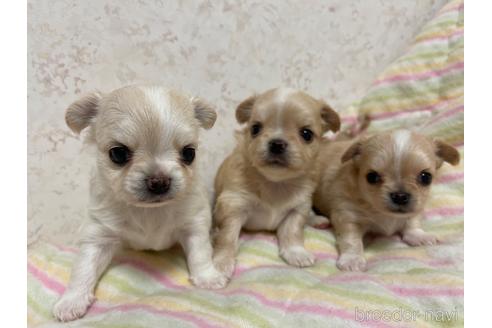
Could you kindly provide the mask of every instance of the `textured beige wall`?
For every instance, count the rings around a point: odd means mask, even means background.
[[[343,0],[293,1],[123,1],[89,0],[82,1],[41,0],[28,2],[28,237],[30,245],[41,238],[71,244],[77,239],[77,229],[84,218],[91,161],[90,151],[84,151],[80,140],[72,135],[63,123],[64,108],[83,93],[96,89],[107,91],[123,85],[146,81],[159,81],[199,95],[217,105],[219,116],[216,126],[210,131],[203,134],[203,149],[202,162],[206,169],[205,177],[210,186],[218,165],[233,146],[232,132],[237,126],[234,120],[234,109],[238,102],[254,92],[281,85],[304,89],[316,96],[324,98],[338,110],[342,110],[361,95],[378,72],[398,55],[427,20],[441,7],[445,0],[395,1],[372,0],[354,1]]]

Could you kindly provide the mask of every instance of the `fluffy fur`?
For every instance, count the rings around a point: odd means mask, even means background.
[[[217,268],[230,278],[234,270],[238,239],[241,229],[276,231],[278,239],[280,256],[289,264],[301,267],[313,265],[316,258],[303,247],[303,229],[311,207],[311,199],[315,186],[313,168],[323,134],[328,130],[337,131],[340,126],[339,117],[328,105],[300,91],[284,88],[280,88],[267,91],[261,95],[249,97],[236,108],[236,119],[247,126],[237,134],[238,145],[222,164],[215,179],[216,204],[214,210],[214,219],[218,229],[215,241],[214,258]],[[282,145],[282,152],[272,153],[272,142]],[[312,138],[307,142],[301,134],[309,134],[306,129],[312,132]]]
[[[314,206],[323,214],[329,217],[335,229],[339,251],[337,266],[342,270],[358,271],[366,269],[366,261],[363,255],[363,235],[368,232],[373,232],[389,235],[400,232],[405,242],[412,246],[437,244],[438,238],[422,230],[420,222],[422,212],[429,195],[431,184],[424,184],[421,179],[422,171],[434,177],[444,161],[454,165],[458,164],[460,156],[455,148],[438,140],[434,140],[408,130],[398,130],[365,137],[356,141],[345,141],[326,143],[322,146],[318,160],[319,184],[313,198]],[[396,200],[399,194],[406,198],[404,202]],[[374,179],[374,172],[378,175],[380,179]]]
[[[114,253],[124,246],[139,250],[159,250],[166,249],[177,243],[181,244],[185,253],[192,283],[202,288],[221,288],[228,280],[216,270],[212,262],[212,249],[209,234],[211,226],[211,210],[206,193],[197,174],[195,161],[186,164],[183,157],[184,147],[198,148],[198,127],[211,128],[217,118],[214,109],[203,100],[158,86],[144,85],[124,87],[107,94],[94,93],[86,96],[71,105],[66,112],[66,123],[76,133],[89,127],[88,139],[97,149],[94,168],[90,184],[91,193],[89,211],[89,221],[80,242],[80,252],[74,265],[67,289],[53,309],[54,316],[61,321],[74,320],[84,315],[94,299],[93,291],[99,278],[110,263]],[[110,159],[111,148],[126,146],[131,156],[126,164],[118,164]],[[156,183],[162,188],[160,192],[151,192],[150,185]]]

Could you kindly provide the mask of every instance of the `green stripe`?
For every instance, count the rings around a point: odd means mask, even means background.
[[[442,50],[438,50],[438,51],[425,52],[421,52],[416,54],[409,54],[402,57],[395,62],[397,64],[401,64],[406,63],[406,62],[415,64],[416,61],[421,60],[435,59],[439,57],[443,57],[448,55],[449,51]]]
[[[395,61],[393,65],[407,62],[416,64],[413,62],[422,59],[430,59],[434,62],[440,59],[439,57],[445,57],[447,62],[449,60],[450,50],[448,45],[444,46],[440,46],[436,44],[416,44],[414,50],[404,55]],[[460,38],[453,43],[453,49],[460,50],[464,48],[464,38]]]
[[[461,124],[454,124],[450,125],[442,125],[433,130],[434,132],[431,134],[435,135],[444,136],[442,137],[448,141],[453,138],[454,138],[460,141],[463,141],[464,137],[463,125]],[[461,127],[460,129],[457,129],[457,125]]]
[[[104,328],[102,327],[115,328],[119,327],[124,328],[141,328],[150,327],[147,325],[140,325],[134,322],[130,323],[129,318],[123,317],[127,315],[134,316],[134,313],[124,313],[124,314],[116,316],[111,317],[111,323],[106,323],[99,320],[101,315],[97,315],[93,317],[86,317],[78,320],[84,320],[81,323],[83,327],[88,327],[89,324],[91,327]],[[162,327],[163,321],[168,322],[173,324],[177,324],[176,320],[172,320],[171,318],[163,317],[159,317],[159,323]],[[150,313],[146,312],[146,314],[153,315]],[[191,325],[186,325],[187,327],[191,327]],[[107,320],[110,318],[106,318],[103,320]],[[135,317],[130,318],[135,320]],[[149,320],[149,317],[144,320]]]
[[[27,304],[30,310],[32,310],[38,315],[46,319],[53,319],[51,312],[51,311],[45,308],[40,304],[35,301],[28,292],[27,297]],[[46,305],[46,301],[42,303]]]
[[[321,232],[317,228],[316,231],[311,230],[316,228],[305,229],[305,240],[312,239],[322,242],[332,244],[334,244],[335,240],[335,238],[333,234],[325,232]]]
[[[459,25],[458,24],[456,19],[452,19],[454,20],[446,20],[434,22],[424,27],[423,31],[417,37],[425,33],[426,34],[431,31],[438,30],[443,30],[448,27],[455,26]]]
[[[464,45],[464,37],[462,36],[457,38],[452,41],[448,40],[450,42],[420,42],[414,44],[411,53],[417,53],[421,52],[428,51],[428,49],[433,49],[435,50],[440,49],[447,52],[448,56],[452,56],[454,51],[463,51]]]
[[[279,256],[278,254],[278,249],[275,248],[277,251],[273,251],[274,246],[269,243],[264,241],[256,241],[262,243],[258,245],[255,241],[255,244],[241,245],[239,252],[243,253],[252,254],[259,257],[271,260],[272,261],[277,262],[281,261]],[[269,251],[264,249],[266,245],[271,250]]]
[[[429,80],[414,82],[416,81],[405,82],[406,84],[394,84],[385,88],[380,88],[376,89],[362,100],[361,106],[365,106],[371,103],[392,100],[396,99],[403,103],[412,102],[418,102],[434,98],[440,98],[443,93],[448,93],[456,89],[463,88],[463,71],[457,71],[459,72],[450,73],[444,84],[442,78],[434,79],[427,79]]]

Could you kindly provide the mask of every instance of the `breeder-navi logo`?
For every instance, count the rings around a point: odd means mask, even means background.
[[[459,313],[456,307],[453,311],[435,310],[428,310],[424,312],[416,310],[408,310],[400,308],[393,310],[363,310],[356,307],[355,310],[355,320],[360,322],[371,321],[394,322],[410,322],[415,321],[418,319],[422,319],[426,321],[443,322],[443,323],[455,321],[459,320]]]

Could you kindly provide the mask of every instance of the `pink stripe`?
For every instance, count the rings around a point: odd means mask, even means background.
[[[93,314],[101,314],[115,311],[126,312],[130,312],[138,310],[142,310],[156,315],[165,316],[169,316],[190,322],[199,327],[209,328],[216,327],[225,327],[217,324],[208,323],[201,318],[184,312],[179,312],[171,311],[163,309],[157,309],[153,307],[147,305],[141,304],[124,304],[115,306],[107,307],[102,306],[96,303],[89,309],[88,313]]]
[[[245,295],[249,295],[253,297],[264,305],[282,310],[287,313],[293,312],[310,313],[322,316],[335,316],[344,319],[353,321],[355,320],[354,313],[343,310],[330,307],[323,307],[318,305],[298,304],[300,303],[294,304],[289,301],[288,304],[268,299],[264,295],[245,289],[236,289],[238,290],[227,291],[223,291],[222,294],[227,295],[232,295],[236,294]],[[369,321],[363,321],[358,323],[371,327],[392,327],[382,322],[373,320]]]
[[[374,267],[376,263],[380,262],[391,261],[401,261],[399,260],[408,261],[419,262],[435,267],[439,267],[448,266],[454,264],[453,260],[447,259],[422,259],[411,257],[401,256],[383,255],[379,255],[376,257],[372,258],[367,261],[367,267],[369,268]]]
[[[459,11],[464,9],[464,4],[462,3],[457,6],[455,6],[448,8],[444,8],[439,11],[436,17],[438,17],[445,13],[451,12],[454,11]]]
[[[449,104],[450,100],[449,99],[445,99],[441,101],[431,105],[426,106],[407,109],[403,109],[393,112],[387,112],[371,114],[370,116],[371,120],[375,120],[391,118],[398,116],[402,116],[410,113],[421,112],[430,112],[444,110],[443,108]]]
[[[44,286],[58,294],[62,294],[65,290],[65,286],[59,282],[51,278],[45,273],[37,268],[35,266],[28,262],[27,266],[28,272],[43,284]]]
[[[255,232],[246,232],[242,231],[240,236],[240,240],[244,241],[257,240],[262,240],[268,242],[277,244],[277,240],[275,235],[273,233]]]
[[[412,108],[408,109],[404,109],[392,112],[387,112],[370,114],[370,119],[373,120],[385,119],[403,115],[422,111],[423,112],[430,112],[434,111],[441,110],[440,108],[450,102],[448,100],[444,100],[435,104],[423,107]],[[346,118],[347,124],[351,122],[357,122],[357,116],[347,116]],[[463,106],[455,108],[458,112],[460,107],[463,108]],[[343,117],[341,121],[344,121]]]
[[[342,123],[348,124],[352,124],[357,123],[357,116],[355,115],[351,116],[345,116],[341,118]]]
[[[464,108],[464,106],[462,105],[455,108],[447,110],[444,110],[433,119],[425,124],[426,127],[434,125],[441,122],[448,117],[460,112],[463,112]]]
[[[456,207],[443,207],[431,209],[424,212],[425,217],[434,216],[456,216],[464,213],[464,208],[463,206],[460,206]]]
[[[464,173],[462,172],[458,173],[454,173],[441,176],[437,179],[437,183],[441,183],[444,184],[452,182],[459,181],[463,180],[464,176]]]
[[[170,289],[185,290],[190,290],[186,286],[178,285],[176,284],[159,271],[153,268],[144,262],[131,258],[117,258],[113,263],[120,264],[124,264],[130,266],[139,270],[145,273],[151,277],[162,285]]]
[[[448,73],[455,70],[463,70],[464,66],[464,62],[458,62],[440,70],[435,70],[427,71],[422,73],[408,74],[401,74],[374,81],[374,85],[379,85],[384,84],[401,81],[413,81],[425,79],[433,77],[439,77]]]
[[[464,146],[464,141],[458,141],[460,142],[452,143],[453,146],[458,148]]]
[[[65,245],[61,245],[53,243],[52,246],[54,246],[59,249],[63,251],[73,253],[77,253],[78,251],[78,249],[73,247],[70,247]]]
[[[441,104],[442,103],[436,103],[438,104],[429,105],[429,106],[413,108],[409,109],[404,109],[393,112],[387,112],[371,114],[371,120],[376,120],[392,118],[399,116],[401,116],[412,113],[419,112],[431,112],[437,109],[435,108]]]
[[[415,45],[419,45],[425,42],[425,43],[430,42],[441,40],[443,40],[447,41],[451,38],[459,36],[461,36],[464,34],[464,30],[462,29],[455,31],[452,33],[447,35],[443,35],[431,37],[424,38],[426,37],[418,38],[417,37],[416,41]]]
[[[424,297],[447,296],[463,296],[465,291],[461,288],[451,289],[436,289],[414,288],[410,288],[394,286],[391,286],[390,289],[394,292],[400,295],[410,297]]]

